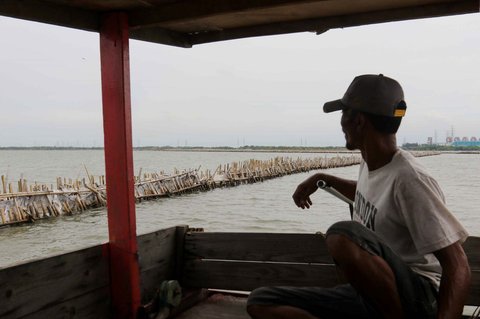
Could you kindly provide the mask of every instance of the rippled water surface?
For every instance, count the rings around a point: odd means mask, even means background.
[[[311,172],[286,176],[259,183],[190,194],[138,203],[136,207],[137,217],[137,232],[140,234],[179,224],[186,224],[192,227],[202,227],[209,231],[297,232],[309,232],[324,231],[335,221],[349,218],[348,208],[340,201],[328,194],[320,191],[313,195],[314,206],[309,210],[302,210],[295,207],[291,198],[296,185],[309,176]],[[106,209],[96,209],[72,216],[66,216],[40,221],[25,226],[0,228],[0,267],[102,243],[108,240]],[[443,154],[438,156],[424,157],[419,159],[437,179],[445,193],[449,207],[472,235],[480,236],[480,154]],[[0,175],[8,175],[10,181],[18,180],[22,176],[29,181],[53,183],[57,177],[84,178],[86,166],[90,174],[100,175],[104,173],[103,151],[36,151],[0,151]],[[173,169],[203,168],[214,169],[220,164],[251,159],[269,159],[277,156],[304,157],[329,156],[334,155],[230,152],[173,152],[139,151],[134,153],[135,172],[173,171]],[[342,177],[356,179],[358,166],[325,170]]]

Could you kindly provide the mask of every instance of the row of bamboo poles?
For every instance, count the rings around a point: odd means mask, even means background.
[[[171,196],[193,191],[204,191],[220,187],[233,186],[246,183],[253,183],[286,175],[314,170],[357,165],[360,161],[360,156],[356,155],[349,156],[321,157],[303,159],[299,158],[279,157],[264,161],[252,159],[242,162],[237,162],[218,166],[213,173],[209,170],[200,171],[201,168],[181,171],[175,170],[173,174],[168,175],[163,172],[157,173],[140,173],[135,177],[135,196],[138,201],[155,198]],[[2,187],[0,191],[0,226],[29,222],[40,219],[63,215],[69,215],[93,208],[106,206],[106,184],[104,176],[92,176],[86,170],[88,177],[81,180],[75,180],[64,178],[57,178],[56,185],[48,185],[36,183],[29,185],[25,179],[21,178],[18,182],[16,192],[12,183],[7,183],[7,178],[2,175]],[[418,156],[434,155],[432,153],[419,153]]]

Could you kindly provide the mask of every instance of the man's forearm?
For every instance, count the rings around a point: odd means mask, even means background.
[[[327,174],[319,173],[315,175],[317,179],[325,181],[327,185],[333,187],[339,192],[351,200],[354,201],[357,182],[353,180],[349,180],[341,178]]]
[[[318,181],[322,180],[328,185],[334,188],[339,192],[345,196],[353,201],[355,196],[356,182],[354,181],[343,179],[331,175],[320,173],[318,173],[311,176],[298,185],[292,197],[294,201],[297,206],[303,209],[309,209],[312,204],[312,200],[310,199],[310,195],[317,191],[318,187],[317,186]]]
[[[437,319],[459,319],[463,312],[464,303],[469,290],[470,280],[470,272],[463,271],[459,274],[458,270],[450,273],[443,273],[438,300],[438,312]]]
[[[459,319],[462,315],[464,304],[468,295],[471,279],[471,275],[468,261],[460,244],[457,243],[453,245],[435,253],[442,266],[442,276],[438,299],[438,310],[437,319]]]

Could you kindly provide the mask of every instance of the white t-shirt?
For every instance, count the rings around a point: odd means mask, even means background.
[[[360,169],[355,198],[355,211],[353,215],[353,220],[358,221],[374,231],[416,272],[431,279],[433,283],[439,286],[441,275],[441,267],[433,252],[446,247],[458,241],[464,242],[469,234],[446,207],[444,196],[438,184],[426,171],[411,154],[403,150],[398,150],[389,164],[370,172],[364,160],[360,165]]]

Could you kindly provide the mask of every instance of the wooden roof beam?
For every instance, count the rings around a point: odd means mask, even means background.
[[[479,12],[479,0],[465,0],[453,2],[429,5],[417,7],[378,11],[358,14],[297,21],[270,24],[208,32],[193,34],[190,35],[192,45],[218,41],[236,39],[256,36],[271,35],[300,32],[311,31],[322,33],[329,29],[358,26],[363,25],[380,23],[415,19],[428,18],[450,15],[463,14]]]
[[[325,0],[189,0],[184,1],[169,3],[152,8],[133,10],[129,12],[129,24],[132,29],[147,27],[153,27],[159,24],[170,22],[179,22],[219,15],[233,13],[243,11],[255,10],[264,8],[279,7],[287,5],[296,5],[304,3],[320,2]]]
[[[185,34],[172,31],[160,28],[144,28],[142,29],[136,29],[130,30],[130,38],[137,40],[152,42],[186,48],[192,48],[191,37]]]
[[[2,0],[0,3],[0,15],[39,22],[52,24],[90,31],[98,31],[100,23],[100,15],[98,12],[58,5],[46,1],[32,0]]]

